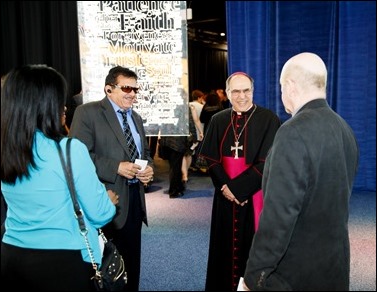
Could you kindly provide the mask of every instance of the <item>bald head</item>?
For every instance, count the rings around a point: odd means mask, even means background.
[[[288,113],[291,113],[304,104],[314,99],[322,98],[326,98],[327,70],[323,60],[316,54],[305,52],[294,56],[287,61],[283,67],[280,78],[280,82],[282,89],[282,99]]]
[[[283,80],[288,78],[294,80],[299,83],[302,87],[307,88],[315,87],[321,90],[325,90],[327,81],[327,70],[325,65],[322,59],[318,55],[311,53],[305,52],[294,56],[287,61],[284,66],[282,70],[281,77]]]

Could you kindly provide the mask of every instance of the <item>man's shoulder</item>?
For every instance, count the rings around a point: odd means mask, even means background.
[[[230,120],[230,118],[231,108],[226,108],[228,109],[222,109],[217,112],[213,115],[213,119],[215,120],[218,119],[222,120],[220,119],[226,119]]]
[[[134,109],[132,109],[132,116],[138,118],[138,119],[142,119],[141,115]]]
[[[257,105],[256,105],[257,107],[256,112],[260,112],[268,114],[272,114],[275,115],[275,113],[271,110],[270,109],[263,106]]]
[[[84,103],[78,106],[77,109],[83,111],[91,111],[98,110],[98,109],[106,107],[106,98],[105,98],[101,100],[91,101]],[[110,103],[109,104],[110,106]]]
[[[259,115],[265,119],[271,120],[269,119],[278,120],[280,123],[280,120],[276,113],[269,109],[265,107],[257,105],[257,108],[255,114]]]

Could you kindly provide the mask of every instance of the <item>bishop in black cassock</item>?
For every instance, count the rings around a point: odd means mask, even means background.
[[[255,230],[253,195],[261,189],[261,183],[265,159],[273,141],[276,132],[280,125],[280,119],[271,111],[255,104],[245,112],[236,112],[232,108],[226,109],[213,116],[206,134],[199,154],[205,158],[209,167],[209,171],[215,190],[212,213],[206,285],[206,291],[218,290],[225,291],[236,291],[239,279],[244,273],[247,259]],[[226,199],[220,190],[225,183],[239,202],[248,202],[242,206]]]

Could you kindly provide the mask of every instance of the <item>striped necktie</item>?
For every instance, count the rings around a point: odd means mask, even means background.
[[[127,113],[126,111],[118,110],[118,112],[122,114],[123,120],[123,130],[130,153],[131,157],[131,161],[134,162],[138,155],[136,144],[132,135],[132,133],[129,125],[127,119]]]

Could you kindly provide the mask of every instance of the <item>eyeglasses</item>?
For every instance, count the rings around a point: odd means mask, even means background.
[[[231,93],[232,97],[238,97],[241,93],[242,92],[246,95],[250,95],[252,93],[252,89],[250,88],[246,88],[248,89],[241,90],[237,89],[231,90]]]
[[[120,89],[124,92],[126,93],[130,93],[133,90],[136,95],[139,89],[138,87],[125,86],[113,85],[115,87]]]

